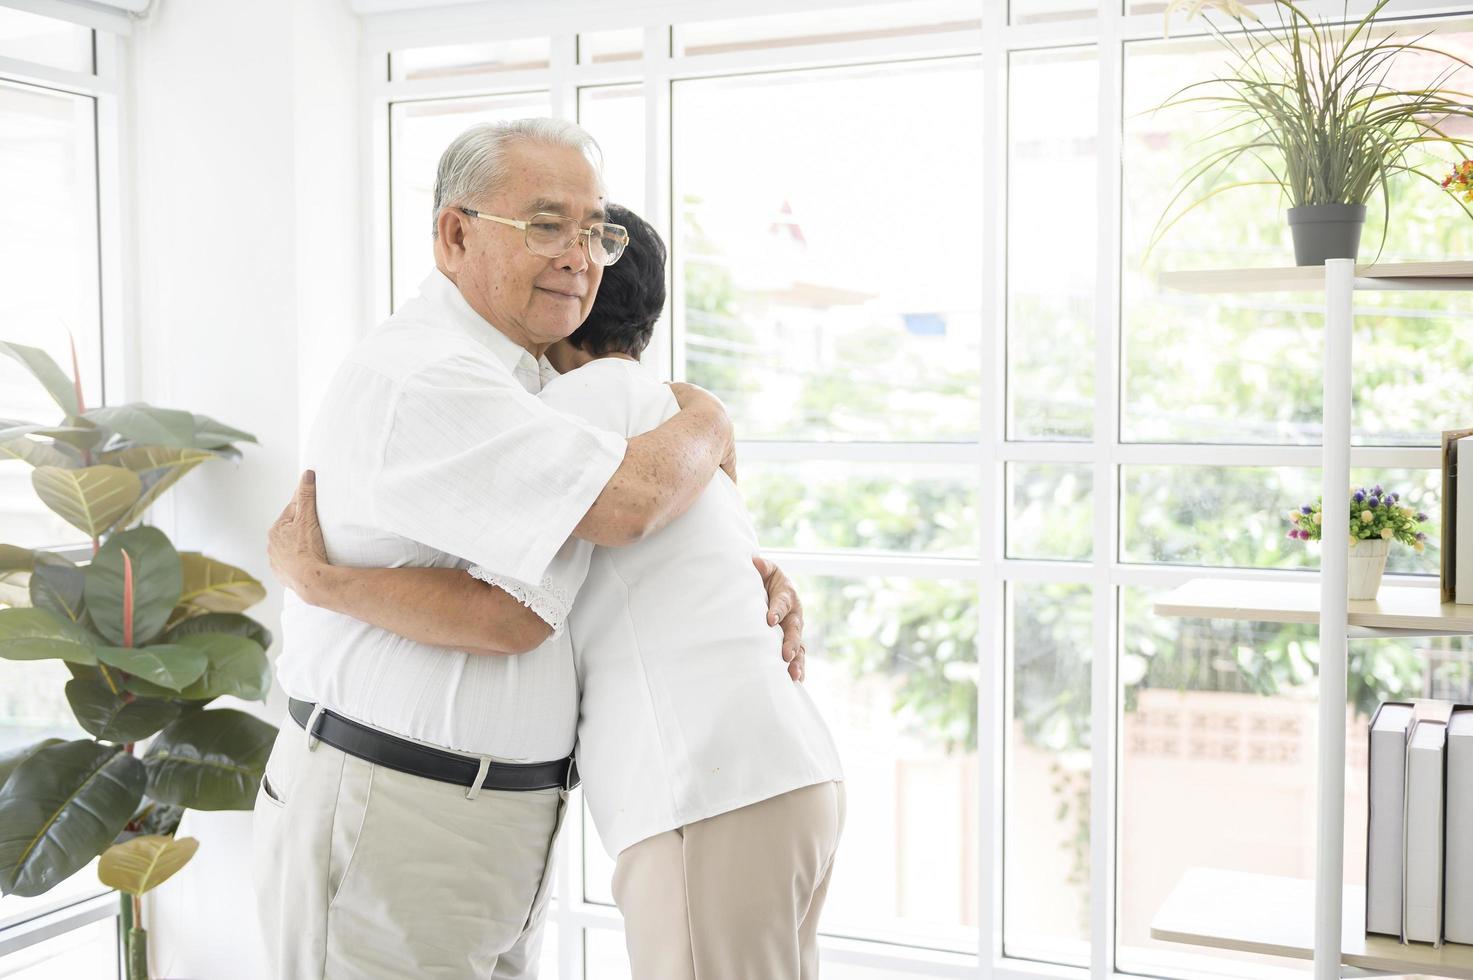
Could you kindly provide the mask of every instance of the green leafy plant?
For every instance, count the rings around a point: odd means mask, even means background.
[[[101,880],[137,897],[163,879],[158,867],[125,882],[116,869],[135,867],[145,851],[175,872],[194,852],[173,838],[184,810],[250,809],[277,729],[242,711],[207,706],[222,695],[263,701],[270,685],[268,629],[242,613],[266,596],[263,586],[244,571],[201,554],[177,551],[161,530],[137,524],[162,494],[203,461],[240,458],[236,445],[255,438],[202,415],[136,404],[86,409],[79,378],[69,379],[48,355],[36,348],[0,342],[0,351],[23,364],[64,412],[58,425],[0,420],[0,459],[32,466],[32,486],[44,505],[92,540],[92,559],[80,565],[56,553],[0,544],[0,655],[0,660],[61,660],[72,675],[64,694],[87,739],[47,739],[0,756],[0,894],[40,895],[102,855]],[[146,976],[145,933],[125,898],[130,980]]]
[[[1202,16],[1213,36],[1228,50],[1231,68],[1218,77],[1187,85],[1159,107],[1220,111],[1228,122],[1201,142],[1230,144],[1210,151],[1188,168],[1157,224],[1150,247],[1154,246],[1180,218],[1220,193],[1245,186],[1276,185],[1292,207],[1327,204],[1363,205],[1380,195],[1390,223],[1389,180],[1406,174],[1441,186],[1440,180],[1421,170],[1417,156],[1438,145],[1462,157],[1471,145],[1448,130],[1450,120],[1473,120],[1473,96],[1447,85],[1460,70],[1473,68],[1466,60],[1423,44],[1431,32],[1407,39],[1378,31],[1377,18],[1391,0],[1379,0],[1361,20],[1344,27],[1315,21],[1290,0],[1274,0],[1278,26],[1248,30],[1245,21],[1258,19],[1236,0],[1179,0],[1168,7],[1167,16],[1180,7]],[[1388,80],[1400,59],[1412,53],[1441,59],[1443,67],[1425,88],[1402,89]],[[1222,178],[1244,157],[1261,164],[1263,179],[1222,183]],[[1184,207],[1177,207],[1189,190],[1203,182],[1211,189]],[[1227,31],[1205,14],[1212,9],[1238,25]]]
[[[1401,503],[1399,494],[1385,491],[1378,485],[1372,488],[1354,488],[1350,490],[1349,509],[1349,541],[1352,545],[1361,540],[1395,540],[1420,552],[1425,550],[1426,533],[1420,530],[1422,523],[1429,519],[1427,515]],[[1323,497],[1288,514],[1290,528],[1286,535],[1294,540],[1321,540],[1323,528]]]

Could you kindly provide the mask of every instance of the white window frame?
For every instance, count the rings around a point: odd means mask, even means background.
[[[1163,37],[1160,14],[1126,15],[1126,0],[1099,0],[1093,17],[1015,25],[1005,22],[1007,0],[975,0],[983,21],[980,32],[826,44],[690,57],[671,55],[672,24],[826,8],[856,7],[884,0],[689,0],[677,2],[566,0],[529,15],[525,9],[455,7],[364,15],[362,71],[370,188],[363,221],[372,234],[367,306],[376,321],[390,313],[388,120],[391,103],[406,98],[447,97],[547,90],[555,113],[576,120],[579,88],[642,81],[647,99],[645,216],[672,244],[670,99],[672,81],[780,70],[867,64],[963,54],[982,55],[983,155],[978,168],[984,192],[980,435],[977,441],[937,443],[742,441],[738,453],[747,461],[829,460],[862,463],[926,462],[975,465],[981,529],[974,558],[789,551],[772,551],[789,573],[858,578],[875,576],[976,581],[979,594],[979,700],[978,953],[974,956],[821,936],[824,960],[923,977],[994,977],[1000,980],[1114,980],[1116,967],[1116,828],[1121,710],[1117,669],[1121,590],[1132,586],[1165,591],[1201,573],[1191,566],[1150,565],[1121,561],[1120,480],[1123,465],[1320,466],[1319,446],[1247,446],[1124,442],[1121,438],[1121,176],[1124,44]],[[1008,56],[1014,52],[1066,48],[1094,45],[1098,66],[1096,302],[1093,435],[1089,441],[1020,441],[1007,439],[1006,277]],[[1090,953],[1088,969],[1004,956],[1002,927],[1005,724],[1011,716],[1011,668],[1002,655],[1007,583],[1071,583],[1091,586],[1093,599]],[[1088,464],[1093,473],[1093,558],[1086,561],[1011,559],[1004,554],[1005,466],[1029,461]],[[459,79],[389,82],[386,66],[391,49],[542,36],[552,39],[549,69]],[[548,917],[558,928],[560,978],[583,976],[583,930],[623,929],[616,909],[582,900],[583,833],[580,815],[559,843],[558,902]],[[579,66],[575,32],[638,27],[646,30],[643,59]],[[679,275],[674,277],[670,315],[659,325],[647,359],[675,381],[684,376]],[[1440,465],[1434,448],[1353,447],[1352,468],[1435,468]],[[1385,16],[1473,14],[1473,0],[1394,0]],[[1311,17],[1362,16],[1372,4],[1364,0],[1299,0]],[[1305,574],[1273,569],[1212,569],[1216,576],[1271,581],[1299,581]],[[1436,587],[1426,576],[1392,576],[1393,584]],[[1202,976],[1233,972],[1202,953]],[[1172,37],[1201,35],[1182,25]]]
[[[93,30],[95,73],[68,71],[11,58],[0,58],[0,79],[95,99],[95,143],[97,186],[101,383],[97,404],[124,402],[135,388],[137,348],[132,332],[135,294],[131,286],[133,270],[125,249],[134,217],[123,189],[132,185],[129,160],[127,91],[130,19],[123,14],[60,0],[0,0],[3,6],[76,24]],[[103,919],[119,919],[120,908],[116,893],[99,884],[96,892],[73,896],[0,923],[0,957]],[[64,551],[71,557],[90,557],[91,548]],[[121,944],[117,976],[122,977]]]

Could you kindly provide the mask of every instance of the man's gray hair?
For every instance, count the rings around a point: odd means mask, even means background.
[[[495,191],[507,178],[506,149],[518,143],[536,143],[578,150],[587,157],[598,175],[602,188],[602,157],[600,148],[592,136],[576,124],[566,120],[548,117],[531,117],[506,122],[479,124],[464,131],[446,148],[439,161],[434,196],[432,237],[438,237],[438,216],[445,207],[467,206],[476,198]]]

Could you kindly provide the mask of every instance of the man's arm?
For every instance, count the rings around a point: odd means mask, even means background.
[[[413,567],[357,568],[330,564],[316,513],[314,473],[305,471],[295,495],[268,533],[268,556],[278,578],[306,602],[344,614],[420,642],[483,654],[515,654],[535,648],[551,634],[551,627],[533,611],[501,589],[486,584],[457,569]],[[783,633],[782,656],[793,679],[803,681],[806,650],[802,641],[803,607],[789,578],[774,564],[755,555],[753,561],[763,580],[768,599],[768,625],[780,625]]]
[[[598,545],[617,547],[631,544],[659,530],[686,511],[706,487],[719,466],[735,473],[733,430],[728,415],[718,399],[696,386],[676,382],[670,386],[682,410],[657,428],[630,439],[624,460],[573,532],[576,537]]]
[[[503,590],[481,582],[460,569],[419,567],[381,568],[354,568],[330,564],[318,520],[315,499],[315,473],[306,470],[293,498],[268,533],[268,557],[278,578],[309,604],[326,608],[425,644],[454,648],[477,654],[510,655],[532,651],[550,636],[553,628],[529,608]]]

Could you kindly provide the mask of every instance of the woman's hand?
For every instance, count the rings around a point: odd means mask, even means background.
[[[792,582],[775,563],[754,555],[753,563],[762,578],[768,601],[768,626],[780,625],[783,633],[782,656],[788,667],[788,672],[793,681],[803,681],[805,674],[806,650],[802,636],[804,624],[802,605]]]
[[[272,569],[280,581],[310,604],[317,604],[333,567],[329,561],[317,514],[315,498],[315,472],[309,469],[304,472],[292,499],[268,531],[268,555]]]

